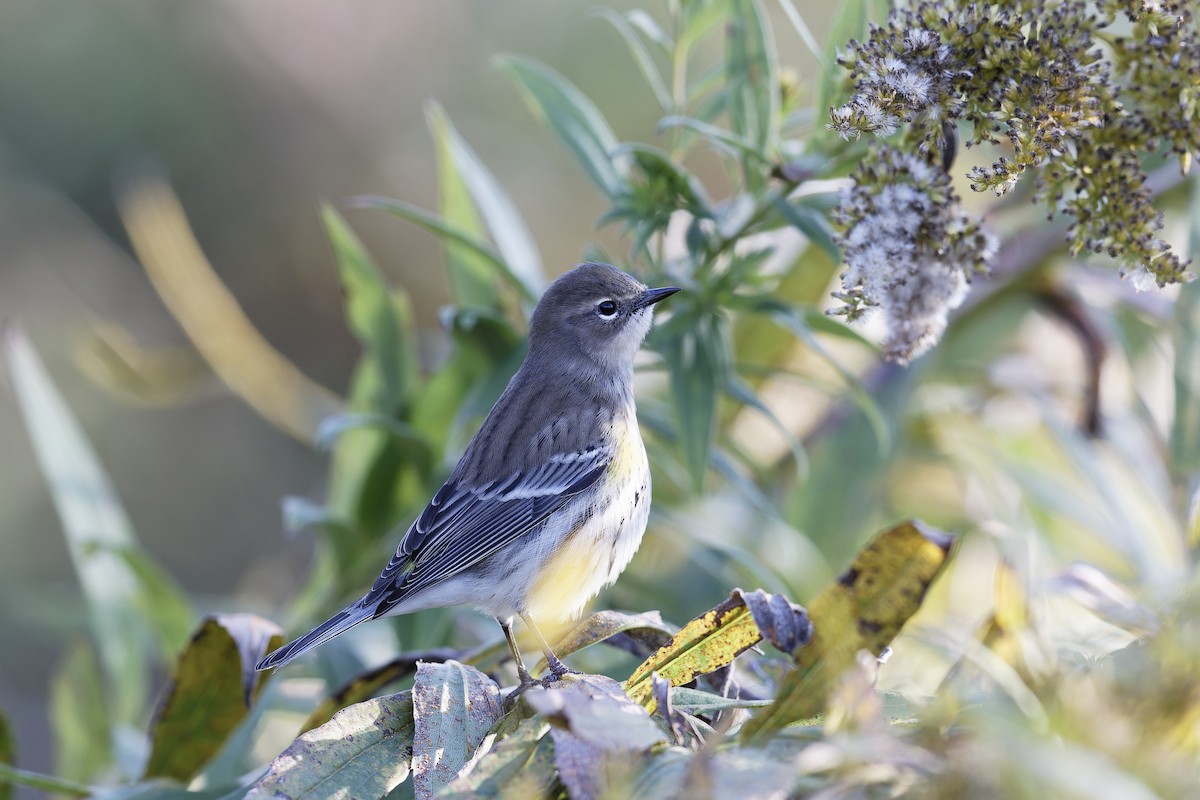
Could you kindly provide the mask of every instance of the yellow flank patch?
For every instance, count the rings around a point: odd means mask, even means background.
[[[579,545],[577,540],[579,533],[570,535],[562,547],[547,560],[528,599],[528,606],[535,619],[551,622],[564,618],[588,599],[589,590],[595,582],[597,570],[607,568],[606,554],[593,552],[594,548]]]
[[[624,420],[616,420],[613,425],[613,436],[615,444],[613,459],[608,469],[606,478],[610,483],[622,481],[641,474],[645,468],[645,452],[637,429]]]

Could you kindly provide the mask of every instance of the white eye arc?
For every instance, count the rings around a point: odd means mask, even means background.
[[[616,302],[610,299],[606,299],[597,304],[596,309],[597,315],[605,319],[610,319],[616,316],[618,311],[618,306]]]

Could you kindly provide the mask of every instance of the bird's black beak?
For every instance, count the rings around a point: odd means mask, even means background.
[[[657,303],[680,291],[680,287],[664,287],[662,288],[648,289],[641,294],[634,303],[634,310],[639,310]]]

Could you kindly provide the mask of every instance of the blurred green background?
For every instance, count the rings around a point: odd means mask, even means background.
[[[16,1],[0,5],[0,317],[24,326],[106,464],[145,547],[186,588],[200,610],[255,610],[276,617],[309,566],[311,537],[284,537],[279,503],[286,494],[321,498],[328,457],[288,438],[211,380],[211,389],[182,404],[148,409],[123,402],[85,377],[78,366],[80,343],[99,320],[119,322],[143,348],[182,345],[186,340],[134,260],[117,212],[113,188],[131,171],[154,169],[169,177],[212,264],[266,338],[315,381],[343,394],[358,350],[343,321],[337,276],[317,211],[319,201],[372,192],[436,208],[437,174],[422,106],[435,98],[507,189],[530,224],[548,270],[558,272],[579,261],[588,242],[614,242],[611,229],[597,233],[594,223],[606,206],[564,149],[554,145],[491,61],[498,52],[519,52],[551,64],[603,107],[620,138],[652,140],[660,112],[612,28],[592,15],[592,2],[388,2],[298,3],[273,0],[185,3]],[[11,392],[0,390],[0,703],[18,732],[23,767],[42,771],[52,766],[46,715],[48,677],[68,641],[87,626],[62,534]],[[420,325],[432,328],[449,294],[435,238],[371,211],[347,214],[388,278],[411,293]],[[782,61],[805,75],[816,65],[787,25],[778,25]],[[809,23],[820,32],[833,8],[800,3]]]
[[[904,370],[822,313],[837,272],[825,214],[866,143],[843,143],[823,129],[842,73],[823,73],[794,27],[768,2],[778,54],[787,133],[766,160],[739,154],[721,161],[709,136],[693,139],[684,161],[715,202],[679,257],[642,259],[687,282],[646,362],[640,409],[655,470],[655,514],[644,547],[625,576],[598,604],[632,610],[659,609],[676,624],[722,600],[735,585],[786,592],[801,603],[832,578],[872,532],[910,516],[964,534],[952,566],[898,643],[879,686],[927,699],[944,681],[971,687],[956,665],[1027,594],[1033,622],[1006,632],[1022,639],[1030,664],[1054,664],[1028,682],[1051,699],[1058,672],[1129,644],[1143,629],[1120,615],[1171,607],[1193,574],[1197,528],[1186,510],[1194,494],[1200,440],[1197,286],[1136,294],[1110,262],[1062,252],[1063,231],[1014,199],[1027,198],[1032,180],[1001,201],[966,186],[971,165],[991,163],[989,148],[962,149],[952,169],[958,192],[1004,241],[993,277],[978,282],[938,348]],[[556,137],[493,65],[496,54],[521,53],[562,73],[602,110],[619,141],[658,144],[662,111],[622,41],[591,2],[11,2],[0,6],[0,318],[19,323],[93,442],[131,517],[141,544],[186,590],[197,612],[252,611],[294,628],[349,599],[339,584],[298,612],[288,611],[312,564],[313,533],[284,534],[285,496],[324,501],[330,456],[290,438],[231,395],[194,355],[130,248],[116,192],[131,176],[157,173],[169,179],[211,264],[264,337],[311,379],[345,397],[360,348],[345,324],[340,282],[318,207],[363,193],[395,198],[421,208],[438,209],[438,171],[426,115],[434,99],[510,196],[530,227],[550,278],[598,247],[616,255],[631,252],[615,225],[597,230],[597,218],[613,209]],[[0,390],[0,708],[13,720],[23,768],[49,771],[48,678],[88,627],[78,582],[12,392]],[[427,365],[445,353],[438,312],[450,299],[442,247],[419,228],[378,212],[344,209],[344,215],[391,285],[411,297]],[[499,638],[492,623],[465,611],[362,627],[280,682],[281,706],[310,704],[328,686],[305,678],[315,672],[331,685],[389,651],[392,630],[405,649]],[[133,403],[98,385],[95,343],[166,356],[191,383],[184,402]],[[1200,197],[1174,164],[1148,163],[1167,216],[1164,234],[1180,250],[1200,247]],[[836,47],[864,28],[868,4],[797,2],[819,49]],[[712,16],[688,90],[722,81],[721,61],[740,37],[734,18]],[[255,756],[261,764],[295,735],[297,708],[272,709]],[[799,198],[787,210],[805,219],[768,215],[754,224],[739,210],[766,200],[779,182]],[[658,211],[662,173],[634,171],[634,185]],[[814,180],[772,175],[815,155]],[[1085,404],[1097,399],[1104,437],[1087,430]],[[803,442],[811,470],[789,455],[788,435]],[[708,363],[679,344],[709,340]],[[1137,760],[1139,751],[1106,742],[1102,750]],[[1115,713],[1085,697],[1086,715]],[[593,651],[580,664],[612,667]]]

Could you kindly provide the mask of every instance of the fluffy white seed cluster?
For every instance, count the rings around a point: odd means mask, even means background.
[[[913,117],[920,116],[920,124],[936,135],[940,132],[940,123],[950,115],[958,105],[951,90],[951,81],[956,72],[951,60],[952,50],[940,41],[936,34],[925,28],[911,28],[887,49],[852,42],[847,53],[840,58],[840,63],[850,69],[856,89],[855,94],[845,105],[831,109],[831,120],[827,127],[846,139],[857,138],[863,131],[885,137],[895,133],[903,123],[916,121]]]
[[[949,312],[960,305],[966,296],[972,275],[985,269],[996,248],[996,240],[962,212],[947,173],[919,155],[882,147],[872,152],[860,167],[854,185],[844,191],[835,214],[846,269],[842,276],[842,291],[834,294],[844,305],[829,312],[854,320],[875,306],[885,317],[887,333],[883,348],[886,359],[906,364],[934,345],[946,328]]]

